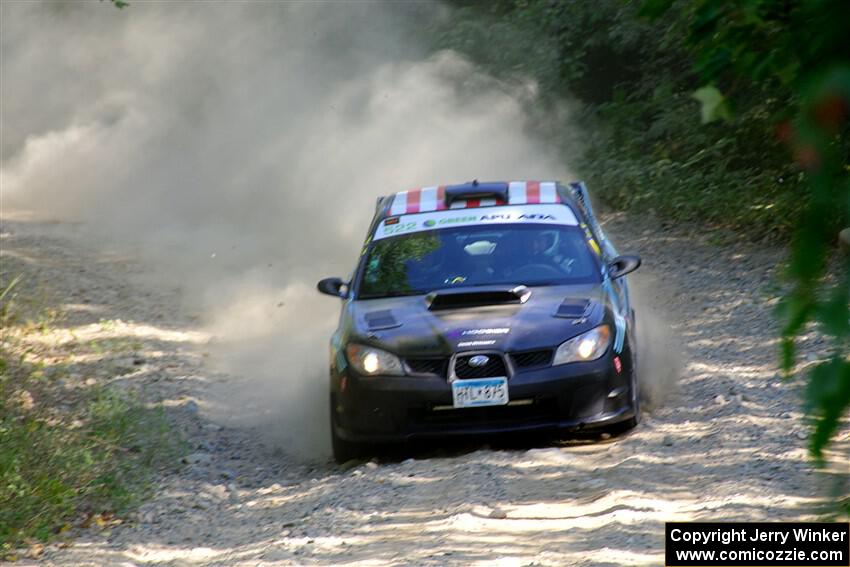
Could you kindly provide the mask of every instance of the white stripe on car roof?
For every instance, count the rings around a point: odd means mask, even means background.
[[[406,213],[407,201],[407,192],[398,192],[393,200],[392,205],[390,212],[391,215],[398,215]]]
[[[553,203],[558,201],[558,197],[556,188],[556,184],[553,182],[541,182],[540,185],[540,203]]]
[[[437,209],[437,191],[438,187],[433,186],[431,187],[426,187],[422,189],[420,199],[420,211],[433,211]]]
[[[524,204],[527,202],[526,189],[526,182],[511,182],[509,185],[509,204]]]

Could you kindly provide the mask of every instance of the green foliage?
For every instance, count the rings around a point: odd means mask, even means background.
[[[850,123],[850,37],[847,33],[847,23],[850,19],[850,4],[843,0],[806,1],[802,0],[749,0],[745,1],[697,0],[689,40],[696,55],[696,66],[703,80],[727,84],[731,93],[740,80],[788,94],[788,104],[767,116],[768,121],[780,124],[780,132],[799,169],[804,172],[809,195],[796,222],[788,275],[793,287],[781,304],[780,315],[784,323],[782,334],[782,367],[790,374],[795,361],[795,339],[814,321],[822,332],[832,338],[833,349],[830,359],[815,366],[811,372],[806,404],[814,423],[810,452],[819,460],[850,403],[850,280],[850,255],[835,260],[841,267],[831,282],[828,269],[840,229],[850,222]]]
[[[26,371],[7,358],[4,353],[0,395],[4,401],[0,414],[0,557],[30,539],[47,540],[84,516],[120,513],[138,502],[145,492],[151,470],[176,454],[180,444],[169,431],[161,409],[147,409],[142,404],[97,387],[86,394],[85,400],[78,402],[74,419],[70,423],[46,412],[43,408],[27,408],[15,403],[21,399],[11,393],[10,376]],[[30,393],[24,388],[33,378],[29,377],[18,383],[17,392]]]
[[[823,448],[837,429],[838,422],[846,407],[850,406],[850,363],[837,357],[815,366],[811,374],[807,392],[808,412],[816,418],[814,433],[811,438],[810,448],[815,454],[820,455]]]
[[[151,459],[151,447],[148,437],[154,432],[139,428],[148,423],[157,430],[161,427],[154,423],[162,418],[159,414],[144,415],[139,406],[111,400],[93,403],[91,410],[97,425],[82,431],[75,431],[53,426],[38,418],[4,419],[0,425],[0,444],[4,449],[0,463],[0,539],[4,546],[12,546],[26,538],[47,539],[82,513],[119,513],[137,502],[144,490],[147,470],[145,466]],[[129,452],[140,451],[138,455]]]

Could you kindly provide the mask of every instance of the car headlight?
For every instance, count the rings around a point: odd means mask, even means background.
[[[398,357],[390,353],[377,348],[354,344],[351,344],[346,347],[346,353],[348,361],[358,372],[368,375],[404,375],[402,363]]]
[[[607,325],[602,325],[562,343],[557,349],[553,359],[553,365],[558,365],[572,362],[596,360],[602,356],[606,351],[610,343],[610,327]]]

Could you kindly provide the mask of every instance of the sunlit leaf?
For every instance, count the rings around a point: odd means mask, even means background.
[[[712,85],[708,85],[696,90],[691,96],[701,104],[701,118],[703,123],[708,123],[720,119],[729,120],[731,117],[726,99],[720,91]]]

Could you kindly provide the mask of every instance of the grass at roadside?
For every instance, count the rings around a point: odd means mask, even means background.
[[[48,335],[61,313],[19,279],[5,283],[0,292],[0,468],[0,558],[13,559],[20,547],[39,548],[38,544],[60,535],[74,527],[98,526],[104,529],[121,522],[121,515],[140,502],[148,491],[155,472],[162,465],[173,463],[182,447],[181,441],[170,430],[162,408],[147,406],[135,395],[74,372],[73,352],[91,345],[54,345],[49,342],[30,340]],[[103,359],[111,354],[108,349],[89,350],[88,355]]]

